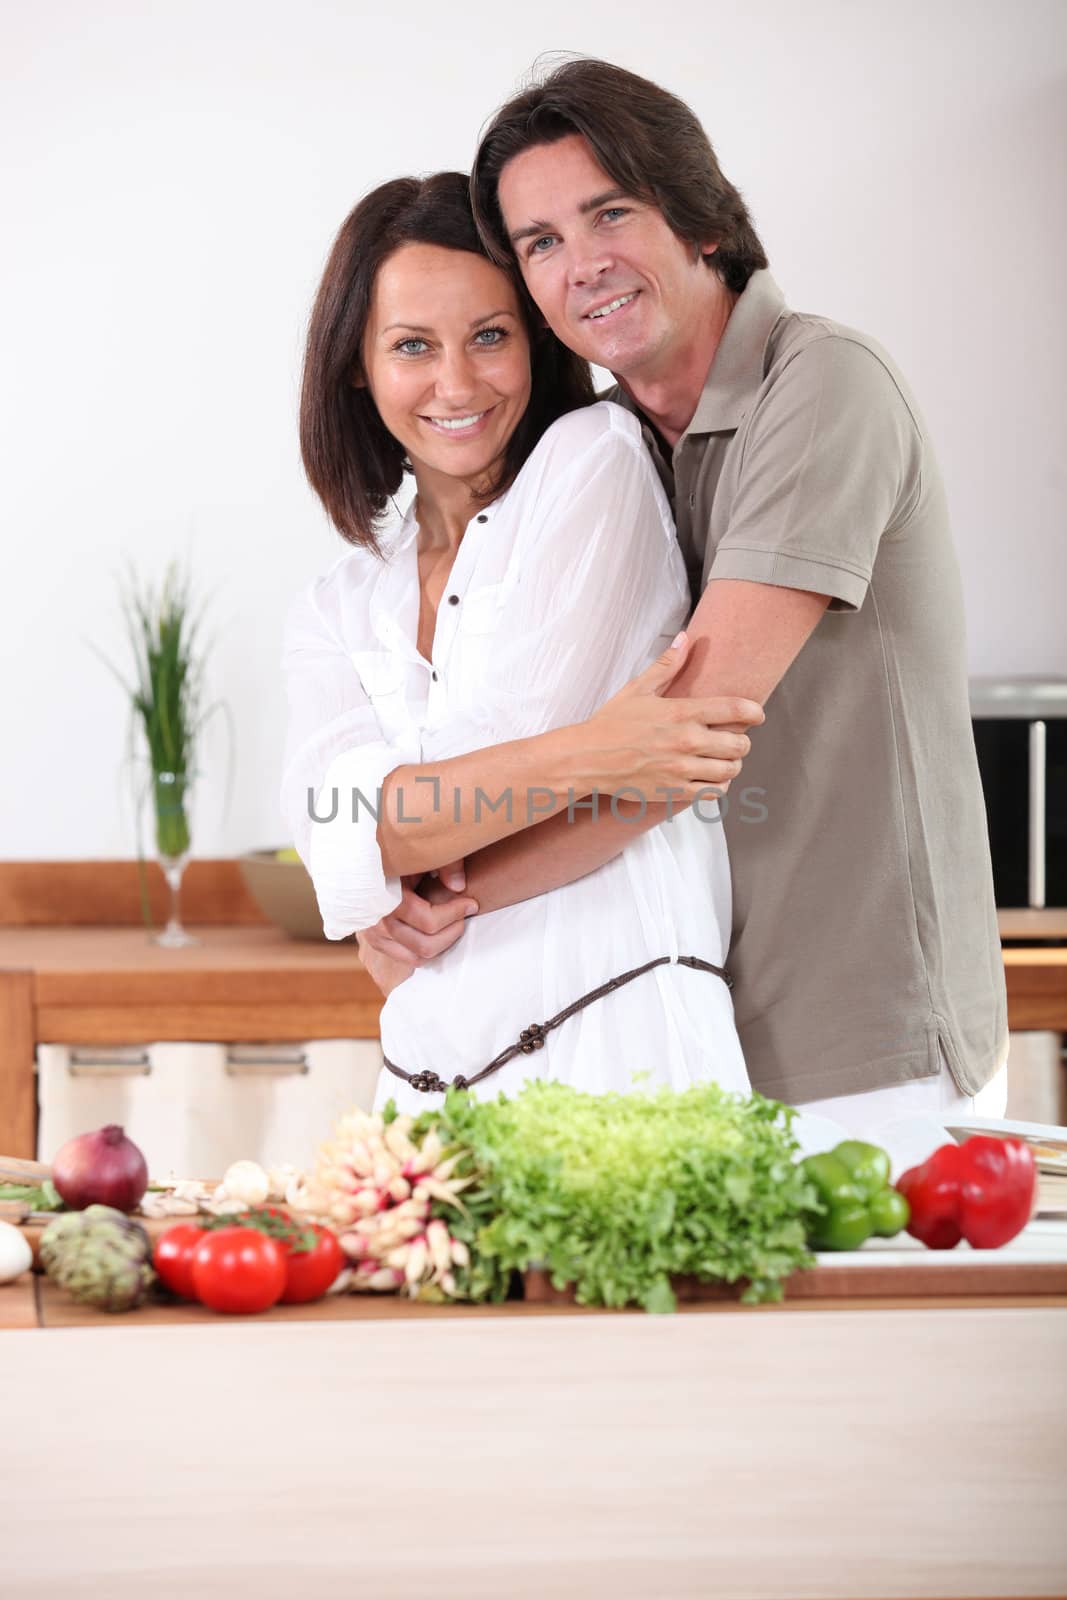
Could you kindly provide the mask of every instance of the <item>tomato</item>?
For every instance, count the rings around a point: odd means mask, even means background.
[[[288,1249],[286,1255],[286,1283],[281,1298],[282,1303],[289,1304],[305,1303],[322,1297],[332,1285],[344,1265],[344,1255],[337,1237],[329,1228],[309,1223],[305,1230],[314,1234],[315,1242],[311,1249],[301,1250]]]
[[[279,1300],[286,1285],[286,1257],[284,1248],[274,1239],[247,1227],[227,1227],[205,1234],[195,1251],[192,1269],[193,1286],[200,1301],[216,1311],[243,1314],[265,1311]]]
[[[181,1223],[168,1228],[157,1241],[153,1255],[153,1265],[164,1285],[174,1293],[191,1300],[197,1299],[192,1277],[193,1259],[197,1247],[205,1235],[204,1230],[192,1223]]]

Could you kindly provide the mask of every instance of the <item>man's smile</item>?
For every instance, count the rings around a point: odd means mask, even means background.
[[[624,295],[619,296],[583,314],[584,320],[601,320],[615,315],[620,310],[633,302],[641,291],[632,291]]]

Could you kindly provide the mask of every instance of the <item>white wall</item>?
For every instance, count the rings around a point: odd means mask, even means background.
[[[2,417],[0,647],[4,662],[0,858],[133,855],[130,809],[119,802],[126,707],[86,641],[123,654],[114,574],[128,554],[154,576],[173,555],[190,555],[218,637],[209,685],[232,706],[238,730],[234,805],[222,821],[225,738],[219,721],[207,738],[196,853],[226,854],[283,840],[275,804],[283,735],[278,629],[290,595],[343,548],[302,479],[294,417],[306,313],[335,228],[363,190],[398,173],[468,165],[478,127],[542,50],[601,53],[682,93],[704,119],[725,169],[747,196],[789,303],[862,327],[888,346],[912,382],[936,440],[949,486],[969,608],[972,671],[1064,673],[1064,271],[1067,195],[1063,182],[1067,9],[1060,0],[984,3],[723,3],[719,0],[538,0],[537,4],[344,5],[340,0],[53,0],[45,7],[4,0],[0,148],[4,153],[0,287]]]

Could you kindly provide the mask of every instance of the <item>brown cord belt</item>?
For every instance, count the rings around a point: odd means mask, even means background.
[[[448,1084],[433,1070],[410,1074],[383,1056],[384,1065],[389,1072],[407,1082],[418,1091],[428,1093],[441,1092],[449,1088],[468,1089],[499,1069],[519,1053],[529,1054],[545,1045],[547,1034],[587,1005],[660,965],[676,960],[678,964],[708,972],[721,978],[729,989],[733,987],[733,981],[725,969],[693,956],[662,956],[610,980],[573,1003],[547,1022],[533,1024],[522,1030],[519,1040],[500,1053],[487,1065],[470,1077],[458,1075]]]

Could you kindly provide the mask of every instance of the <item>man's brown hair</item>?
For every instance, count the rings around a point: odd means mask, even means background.
[[[741,293],[753,271],[767,266],[767,258],[741,194],[722,174],[710,142],[695,115],[683,101],[651,81],[605,61],[585,57],[558,65],[546,78],[512,98],[495,114],[480,142],[471,177],[472,208],[488,254],[501,264],[515,259],[497,199],[499,179],[505,165],[524,150],[578,133],[588,141],[597,162],[619,188],[660,210],[673,232],[696,249],[713,242],[719,247],[708,259],[728,289]]]

